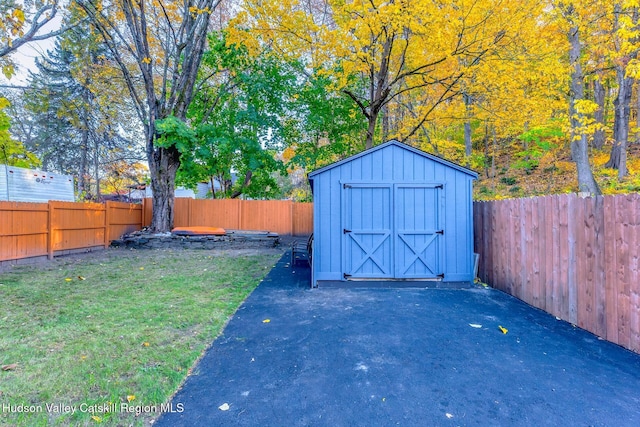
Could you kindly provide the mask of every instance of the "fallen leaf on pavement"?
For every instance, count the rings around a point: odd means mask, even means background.
[[[507,328],[503,328],[505,327],[498,325],[500,326],[498,326],[500,330],[503,334],[507,334],[508,330]]]
[[[220,404],[219,409],[222,411],[226,411],[230,409],[230,407],[228,403],[225,403],[221,405]]]

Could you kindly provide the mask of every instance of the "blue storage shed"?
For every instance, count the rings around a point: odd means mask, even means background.
[[[472,195],[472,181],[478,177],[474,171],[396,141],[392,140],[308,174],[314,199],[314,232],[312,266],[312,287],[328,284],[351,286],[362,280],[397,281],[414,284],[418,280],[434,280],[446,282],[471,282],[474,278]]]

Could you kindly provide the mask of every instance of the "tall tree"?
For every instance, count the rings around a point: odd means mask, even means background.
[[[395,137],[407,141],[418,132],[437,107],[460,94],[459,82],[468,67],[476,65],[502,44],[505,36],[514,24],[504,18],[517,5],[515,1],[474,1],[436,2],[421,0],[397,1],[379,1],[361,0],[347,1],[327,0],[322,13],[318,13],[318,8],[310,8],[307,2],[266,0],[245,2],[246,13],[239,16],[236,25],[247,30],[262,43],[269,43],[277,37],[281,42],[274,46],[286,55],[296,52],[309,61],[312,67],[323,68],[335,77],[336,87],[351,98],[367,121],[366,148],[373,145],[381,111],[388,105],[397,102],[407,94],[412,94],[411,113],[414,117],[412,125]],[[235,33],[239,39],[244,33],[240,31]]]
[[[211,14],[222,0],[185,0],[181,1],[159,0],[144,1],[122,0],[106,4],[99,0],[77,0],[80,6],[98,29],[119,67],[144,130],[147,159],[149,164],[153,197],[153,213],[151,229],[159,232],[168,231],[173,227],[175,181],[181,158],[179,139],[158,132],[158,123],[169,118],[174,118],[184,123],[194,94],[194,86],[206,44],[206,37]]]
[[[567,33],[570,73],[569,102],[569,113],[571,125],[571,150],[572,160],[576,163],[578,184],[579,191],[594,194],[601,194],[600,188],[594,178],[591,168],[588,149],[588,132],[587,127],[588,115],[596,111],[598,105],[585,99],[585,85],[583,67],[583,35],[587,30],[585,26],[585,10],[590,13],[592,5],[583,9],[580,4],[558,2],[557,6],[562,20],[562,28]]]
[[[637,2],[633,1],[619,0],[614,3],[613,8],[612,48],[611,52],[618,88],[618,93],[614,103],[615,108],[614,121],[614,141],[609,160],[605,166],[618,169],[618,178],[620,182],[627,174],[627,150],[629,134],[630,117],[632,93],[635,80],[627,68],[631,60],[637,59],[640,47],[638,43],[639,31],[638,23],[639,15]]]

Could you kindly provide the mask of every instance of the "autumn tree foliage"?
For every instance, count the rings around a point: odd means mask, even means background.
[[[21,1],[11,0],[1,0],[0,5],[0,70],[8,79],[15,74],[15,65],[10,55],[26,43],[39,41],[56,36],[65,31],[66,27],[45,30],[45,26],[56,19],[60,10],[63,9],[59,0],[44,0],[40,1],[30,0]]]
[[[181,162],[180,144],[184,127],[180,124],[185,122],[188,108],[194,96],[194,86],[206,44],[206,40],[211,15],[220,4],[220,0],[187,0],[181,1],[159,0],[144,1],[118,0],[113,2],[96,0],[78,0],[79,5],[99,31],[121,73],[135,109],[136,115],[144,130],[146,153],[150,171],[153,196],[153,213],[151,229],[155,231],[169,231],[173,225],[173,211],[176,174]],[[177,133],[158,132],[158,126],[164,119],[179,124],[172,128]]]

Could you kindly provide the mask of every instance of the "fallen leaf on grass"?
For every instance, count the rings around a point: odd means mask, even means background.
[[[150,345],[150,343],[148,342],[143,342],[142,345],[144,347],[149,347]]]
[[[66,283],[67,282],[71,282],[73,280],[70,278],[65,278]]]
[[[77,276],[79,280],[83,281],[87,279],[86,278],[82,276]]]
[[[19,364],[13,363],[15,364],[11,364],[3,365],[1,367],[2,371],[9,371],[17,369],[18,365]]]
[[[503,334],[507,334],[508,330],[509,329],[505,328],[504,327],[499,325],[498,327]]]
[[[230,407],[228,403],[223,403],[225,404],[220,405],[218,409],[222,411],[226,411],[230,409]]]
[[[270,319],[265,319],[261,322],[266,323],[270,323]]]
[[[139,270],[144,270],[144,267],[140,267]]]
[[[128,395],[126,396],[127,402],[131,402],[131,401],[135,400],[136,396],[134,395]]]
[[[95,416],[91,416],[91,419],[97,423],[101,423],[102,422],[102,418],[94,415]]]

